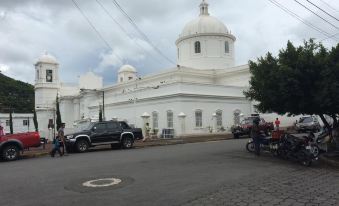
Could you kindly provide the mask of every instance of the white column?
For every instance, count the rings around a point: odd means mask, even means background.
[[[181,129],[180,134],[182,135],[186,133],[185,128],[185,121],[186,113],[185,115],[182,111],[178,116]]]
[[[217,114],[215,113],[212,114],[213,126],[213,132],[217,132]]]

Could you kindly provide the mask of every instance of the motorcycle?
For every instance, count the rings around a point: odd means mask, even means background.
[[[272,137],[266,136],[262,134],[260,136],[260,150],[269,152],[273,154],[273,155],[277,155],[277,151],[279,143],[279,139],[273,139]],[[247,142],[246,147],[247,151],[250,152],[255,152],[255,145],[253,139],[251,139]]]
[[[303,138],[301,138],[294,136],[290,134],[287,134],[283,135],[280,141],[277,151],[278,156],[284,159],[287,159],[296,161],[300,163],[305,166],[309,166],[311,165],[313,161],[317,160],[317,156],[316,158],[311,152],[311,148],[309,145],[308,141]]]

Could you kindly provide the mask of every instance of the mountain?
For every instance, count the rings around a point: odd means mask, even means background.
[[[34,86],[30,84],[19,81],[6,76],[4,74],[0,73],[0,113],[8,113],[10,108],[12,108],[14,113],[32,113],[32,112],[34,108]]]

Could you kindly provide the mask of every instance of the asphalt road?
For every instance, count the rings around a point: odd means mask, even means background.
[[[339,172],[316,164],[313,168],[306,168],[297,164],[277,159],[267,155],[256,157],[245,151],[245,140],[228,140],[224,141],[176,145],[127,150],[112,150],[91,152],[83,154],[73,154],[60,158],[43,157],[12,162],[0,162],[0,206],[39,205],[87,206],[102,205],[241,205],[339,205],[339,180]],[[82,186],[82,183],[93,179],[108,178],[117,177],[123,181],[116,186],[108,187],[91,188]],[[95,184],[105,184],[110,182],[100,181]]]

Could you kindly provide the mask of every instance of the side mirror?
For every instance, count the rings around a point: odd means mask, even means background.
[[[92,131],[94,131],[98,128],[94,127],[93,126]]]

